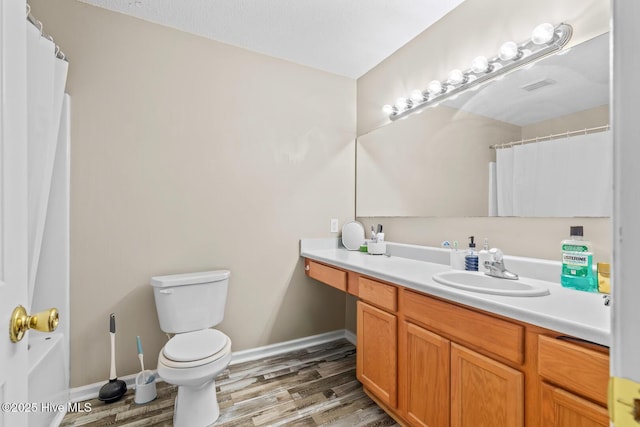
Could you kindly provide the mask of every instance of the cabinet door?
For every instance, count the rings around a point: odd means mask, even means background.
[[[605,427],[609,426],[609,420],[607,410],[602,407],[557,387],[552,386],[548,384],[542,384],[542,402],[541,407],[542,417],[542,425],[546,427]]]
[[[524,378],[522,373],[518,371],[452,342],[451,347],[451,427],[522,427],[524,422],[524,393],[523,388]]]
[[[449,427],[450,391],[450,341],[409,322],[403,322],[402,333],[404,338],[401,342],[405,348],[402,353],[405,360],[402,361],[404,394],[401,401],[405,416],[412,425],[434,427]]]
[[[369,391],[373,393],[384,403],[395,409],[397,401],[397,320],[396,316],[362,302],[358,300],[357,311],[357,377]]]

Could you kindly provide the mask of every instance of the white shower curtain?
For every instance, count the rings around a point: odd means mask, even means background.
[[[28,142],[27,146],[28,158],[28,257],[29,265],[28,285],[29,309],[33,298],[42,241],[44,231],[59,130],[68,65],[66,61],[56,58],[56,46],[52,41],[42,35],[39,29],[27,23],[27,129]]]
[[[69,399],[69,325],[69,141],[69,96],[64,93],[69,63],[56,57],[56,45],[41,32],[41,23],[37,27],[26,21],[26,85],[27,165],[27,211],[28,265],[26,310],[31,313],[52,307],[57,307],[60,316],[57,330],[45,336],[36,332],[30,332],[28,336],[28,368],[26,381],[29,402],[49,402],[56,405],[64,405]],[[36,411],[29,414],[28,424],[35,427],[57,425],[63,412],[49,411]]]
[[[610,131],[606,131],[570,137],[497,149],[496,156],[496,188],[498,216],[555,217],[606,217],[611,215],[613,171],[612,160],[612,137]]]

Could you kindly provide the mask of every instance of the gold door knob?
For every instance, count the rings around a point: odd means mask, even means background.
[[[23,306],[20,305],[14,309],[11,317],[9,331],[11,341],[15,343],[20,341],[28,329],[34,329],[43,332],[52,332],[57,328],[59,321],[59,317],[57,308],[53,308],[36,313],[35,315],[29,316],[26,310]]]

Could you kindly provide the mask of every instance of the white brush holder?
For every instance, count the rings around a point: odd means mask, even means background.
[[[148,370],[146,370],[137,374],[135,382],[135,393],[134,402],[137,404],[142,404],[147,403],[157,398],[157,393],[155,379],[153,372]],[[151,381],[147,383],[146,381],[147,379],[153,377]]]

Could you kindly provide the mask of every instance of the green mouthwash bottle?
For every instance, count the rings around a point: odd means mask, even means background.
[[[584,291],[597,292],[597,280],[593,271],[593,258],[590,242],[583,240],[583,226],[572,226],[570,229],[570,239],[562,240],[562,266],[561,283],[563,287]]]

